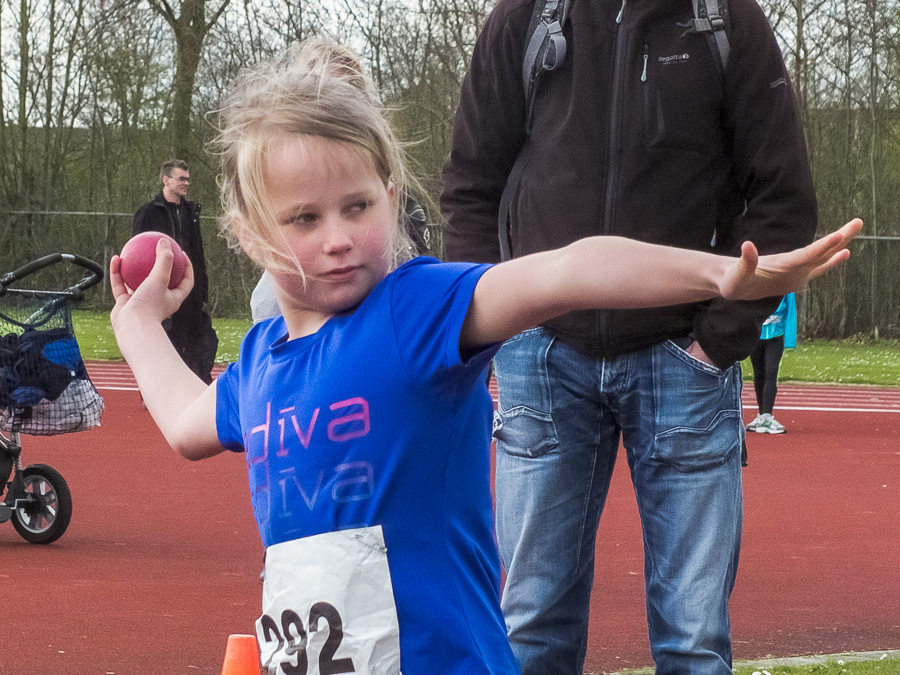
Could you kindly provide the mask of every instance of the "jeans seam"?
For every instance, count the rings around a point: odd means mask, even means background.
[[[535,334],[540,333],[542,329],[539,327],[534,327],[525,330],[513,336],[505,341],[504,344],[511,344],[530,337]]]
[[[548,399],[549,412],[548,410],[549,420],[555,442],[555,447],[559,449],[561,443],[553,412],[555,408],[554,405],[554,394],[549,371],[550,352],[556,341],[554,336],[545,334],[545,337],[549,337],[543,356],[542,375],[545,381]]]
[[[587,522],[587,517],[595,483],[596,469],[598,454],[596,444],[591,463],[591,469],[588,488],[585,492],[582,508],[582,520],[580,526],[580,533],[576,563],[576,570],[580,574],[584,571],[582,553],[586,538]],[[596,532],[591,536],[596,537]]]
[[[689,430],[703,434],[707,434],[710,430],[718,425],[722,420],[733,417],[738,417],[742,411],[735,409],[723,409],[718,411],[709,424],[704,427],[694,426],[681,426],[668,428],[666,431],[654,435],[654,439],[662,439],[677,433],[682,433]]]
[[[603,482],[605,491],[604,502],[597,520],[597,524],[588,535],[587,518],[589,513],[591,501],[595,494],[597,479],[596,469],[600,458],[601,442],[601,435],[598,428],[602,425],[602,414],[598,418],[598,426],[591,461],[591,469],[588,488],[585,494],[582,514],[581,533],[576,564],[576,571],[583,572],[583,564],[582,553],[584,544],[588,536],[594,543],[594,549],[588,562],[593,562],[596,551],[596,541],[599,522],[605,509],[605,501],[608,496],[616,461],[612,458],[619,456],[617,451],[608,453],[608,460],[604,471]],[[607,404],[602,405],[608,408]]]

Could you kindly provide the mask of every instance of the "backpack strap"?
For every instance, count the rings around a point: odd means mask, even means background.
[[[523,58],[522,77],[523,88],[525,95],[525,134],[530,136],[534,102],[541,75],[546,71],[552,71],[562,63],[566,54],[566,41],[562,31],[570,0],[535,0],[526,40],[527,44]],[[498,231],[502,261],[511,258],[508,220],[511,203],[525,168],[525,153],[520,151],[508,176],[500,201],[498,217]]]
[[[728,17],[727,0],[692,0],[694,15],[694,19],[691,23],[691,32],[704,33],[710,48],[715,64],[721,76],[727,68],[730,53],[730,46],[726,32],[726,25]]]
[[[566,40],[562,33],[562,27],[567,12],[569,0],[536,0],[529,26],[529,37],[523,61],[523,69],[522,73],[526,104],[526,131],[530,131],[531,118],[538,82],[543,71],[552,71],[564,61],[566,53]]]

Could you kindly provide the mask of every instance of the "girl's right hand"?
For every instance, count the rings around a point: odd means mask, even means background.
[[[173,262],[173,253],[168,241],[160,238],[156,248],[156,260],[150,273],[134,292],[129,291],[121,276],[121,258],[117,255],[113,256],[110,262],[110,281],[115,303],[110,316],[114,330],[124,322],[128,322],[130,317],[161,322],[175,312],[187,296],[193,286],[193,270],[187,255],[183,253],[186,263],[184,276],[178,286],[172,289],[168,289],[168,282]]]
[[[217,439],[215,383],[208,385],[192,372],[178,354],[162,327],[161,322],[177,310],[193,287],[193,269],[188,261],[185,267],[185,275],[176,288],[168,289],[173,253],[167,241],[161,240],[157,243],[155,261],[151,272],[133,293],[128,290],[121,275],[121,258],[115,255],[110,262],[110,278],[115,304],[110,317],[120,350],[131,368],[148,409],[170,446],[184,457],[193,460],[203,459],[221,453],[224,449]]]

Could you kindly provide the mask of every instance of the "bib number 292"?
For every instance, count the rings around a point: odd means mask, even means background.
[[[294,610],[286,609],[281,613],[280,626],[269,614],[263,614],[259,621],[263,639],[268,643],[277,643],[274,649],[275,654],[283,654],[296,657],[296,663],[289,661],[283,661],[278,665],[286,675],[307,675],[309,666],[309,639],[319,630],[320,622],[323,618],[327,622],[328,635],[318,655],[318,670],[321,675],[336,675],[356,672],[350,657],[335,659],[334,657],[343,639],[343,628],[341,616],[336,608],[325,602],[317,602],[311,606],[307,622],[308,633],[301,618]]]
[[[384,537],[380,525],[324,533],[271,545],[267,548],[262,614],[256,623],[256,632],[261,650],[261,660],[271,675],[400,675],[399,625]]]

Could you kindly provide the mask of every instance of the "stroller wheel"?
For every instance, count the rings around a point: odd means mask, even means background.
[[[18,501],[19,505],[15,510],[12,522],[15,529],[27,542],[38,544],[49,544],[60,538],[68,527],[72,513],[72,503],[70,490],[65,480],[60,473],[51,467],[43,464],[34,464],[25,468],[23,474],[25,488],[24,495],[26,501]]]

